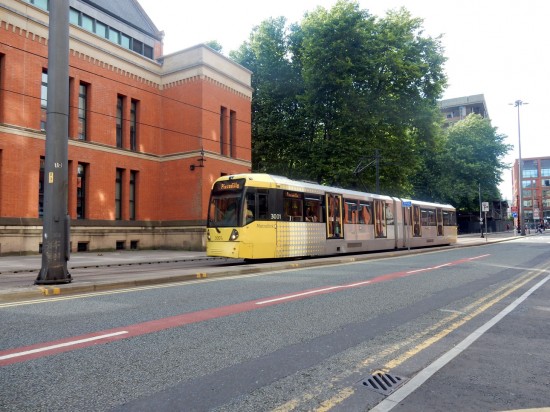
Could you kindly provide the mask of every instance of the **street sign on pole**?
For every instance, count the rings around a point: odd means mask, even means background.
[[[484,212],[488,212],[489,210],[489,202],[482,202],[482,211]]]

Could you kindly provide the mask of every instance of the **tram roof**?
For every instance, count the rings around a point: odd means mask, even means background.
[[[365,192],[361,192],[337,187],[327,186],[305,181],[293,180],[286,177],[275,175],[259,173],[248,173],[226,176],[223,177],[228,180],[237,179],[246,179],[247,182],[251,181],[269,184],[273,184],[287,190],[291,190],[316,194],[322,194],[326,192],[337,193],[347,196],[363,197],[366,195],[375,199],[394,200],[409,200],[416,205],[427,207],[442,207],[454,209],[453,205],[433,203],[409,199],[401,199],[388,196]]]

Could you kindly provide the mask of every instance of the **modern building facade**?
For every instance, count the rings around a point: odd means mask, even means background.
[[[70,0],[69,68],[68,197],[68,213],[71,218],[71,251],[152,248],[202,249],[209,191],[214,180],[221,175],[251,171],[251,72],[203,44],[163,56],[163,33],[158,30],[136,0]],[[0,4],[0,254],[39,252],[42,240],[42,227],[45,145],[46,101],[55,90],[48,90],[48,0],[3,0]]]
[[[529,227],[533,227],[543,221],[547,224],[550,223],[550,156],[545,157],[529,158],[522,158],[522,179],[519,178],[519,159],[515,160],[512,170],[513,200],[513,211],[519,213],[519,190],[522,190],[523,212],[523,221]]]
[[[478,114],[484,118],[488,118],[489,116],[485,99],[483,94],[476,95],[467,96],[449,99],[439,101],[439,107],[445,118],[445,125],[448,126],[458,121],[463,119],[471,113]]]

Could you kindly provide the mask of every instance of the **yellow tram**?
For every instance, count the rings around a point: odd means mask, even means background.
[[[209,205],[207,227],[207,255],[243,259],[264,259],[332,255],[345,253],[388,250],[450,244],[455,243],[457,238],[456,211],[453,206],[366,193],[293,180],[283,177],[265,174],[238,174],[219,178],[213,185]]]

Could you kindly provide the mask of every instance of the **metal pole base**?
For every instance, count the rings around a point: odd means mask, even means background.
[[[72,282],[72,278],[70,274],[65,267],[59,267],[57,268],[42,268],[37,278],[34,283],[36,285],[62,284],[70,283]]]

